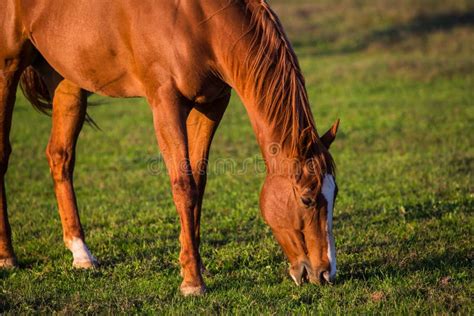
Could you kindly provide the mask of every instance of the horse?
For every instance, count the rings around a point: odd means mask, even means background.
[[[79,216],[73,182],[76,143],[84,122],[93,122],[87,113],[87,97],[91,93],[113,97],[143,97],[148,101],[152,114],[156,136],[169,176],[174,203],[180,218],[180,261],[182,280],[180,290],[183,295],[202,295],[206,290],[203,278],[204,264],[199,252],[200,240],[200,217],[206,181],[207,160],[214,134],[226,110],[233,89],[241,99],[248,114],[265,162],[266,176],[260,197],[261,214],[289,261],[289,274],[298,286],[307,281],[316,284],[333,284],[336,273],[336,253],[332,229],[333,209],[338,189],[335,180],[335,164],[329,150],[338,130],[339,120],[322,136],[318,134],[310,106],[304,80],[297,57],[278,17],[265,0],[100,0],[71,1],[67,0],[5,0],[0,3],[0,132],[0,266],[5,269],[17,265],[8,218],[4,179],[11,150],[9,136],[17,88],[21,86],[26,96],[38,110],[52,114],[52,125],[50,137],[46,150],[62,225],[64,245],[72,252],[74,268],[95,268],[97,264],[86,243]]]

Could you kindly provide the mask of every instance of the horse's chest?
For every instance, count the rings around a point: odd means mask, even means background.
[[[177,82],[177,88],[186,98],[195,103],[200,104],[204,104],[211,103],[229,93],[229,86],[220,79],[209,73],[201,74],[194,72],[194,74],[188,73],[188,75],[183,75]]]

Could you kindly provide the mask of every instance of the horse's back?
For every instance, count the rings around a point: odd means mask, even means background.
[[[143,0],[139,1],[113,0],[96,1],[92,0],[73,1],[65,0],[51,0],[47,1],[21,0],[23,24],[31,41],[52,67],[64,77],[88,90],[112,96],[145,96],[147,88],[143,86],[152,76],[154,81],[166,80],[165,76],[177,76],[173,72],[181,66],[175,63],[185,63],[186,55],[194,41],[192,32],[194,21],[176,1],[157,1]],[[181,46],[177,53],[177,41]],[[198,2],[186,1],[187,5]],[[195,59],[201,57],[194,55]]]
[[[53,68],[65,78],[87,90],[101,94],[120,97],[147,96],[150,89],[156,89],[165,81],[174,81],[182,94],[190,98],[209,100],[206,96],[200,98],[199,94],[209,95],[222,87],[212,87],[208,89],[208,79],[215,73],[211,67],[215,54],[213,50],[218,45],[229,46],[225,41],[229,33],[221,29],[231,22],[220,16],[236,3],[222,0],[180,1],[158,0],[80,0],[76,1],[64,0],[15,0],[20,2],[22,22],[28,37],[40,53]],[[218,16],[221,24],[218,28],[214,22]],[[232,16],[231,20],[238,20],[239,17]]]

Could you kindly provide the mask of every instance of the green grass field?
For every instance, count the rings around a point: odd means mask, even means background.
[[[474,3],[470,1],[388,1],[323,0],[279,1],[270,1],[279,13],[300,58],[319,131],[324,132],[338,116],[342,123],[340,133],[332,149],[338,168],[339,194],[335,212],[334,227],[338,257],[338,279],[334,287],[294,286],[287,273],[287,262],[259,214],[258,199],[264,175],[249,167],[244,173],[216,168],[223,159],[233,159],[237,169],[249,159],[259,161],[259,150],[243,107],[235,96],[214,141],[210,173],[203,211],[202,254],[211,276],[205,277],[209,294],[199,298],[182,298],[179,293],[178,237],[179,220],[173,205],[167,175],[157,170],[155,163],[159,155],[153,131],[151,114],[145,101],[110,99],[94,96],[90,100],[105,104],[89,110],[103,131],[85,127],[78,146],[75,181],[81,214],[89,245],[102,264],[96,271],[76,271],[72,269],[72,256],[62,243],[61,227],[44,150],[49,136],[50,119],[35,112],[20,94],[15,111],[12,135],[13,152],[7,178],[10,217],[20,269],[0,271],[0,313],[55,312],[63,313],[124,312],[261,314],[318,313],[446,314],[474,312],[474,213]]]

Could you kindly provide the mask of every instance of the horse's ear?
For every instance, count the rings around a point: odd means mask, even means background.
[[[324,145],[327,149],[329,149],[334,140],[335,140],[339,125],[340,121],[340,119],[337,119],[336,121],[330,129],[330,130],[325,133],[321,138],[321,140]]]

